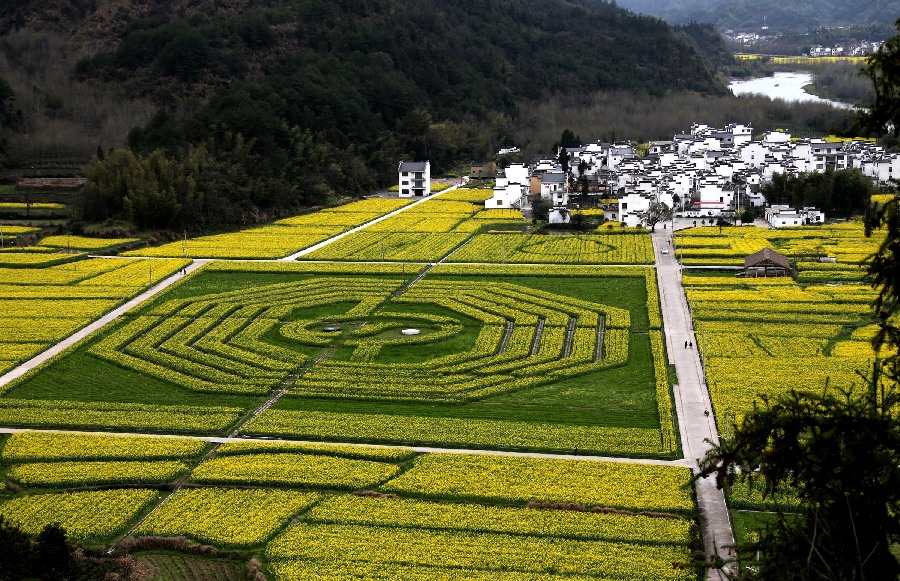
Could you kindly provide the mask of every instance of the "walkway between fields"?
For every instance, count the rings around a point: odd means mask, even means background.
[[[674,389],[674,394],[684,457],[690,466],[695,469],[710,447],[709,441],[718,443],[719,439],[697,346],[697,342],[681,279],[681,271],[670,243],[670,231],[658,229],[652,236],[657,262],[657,275],[669,362],[675,365],[678,382]],[[729,546],[734,544],[733,531],[723,492],[717,488],[712,478],[697,480],[696,487],[700,523],[707,557],[715,555],[727,560],[734,556]],[[726,579],[726,572],[711,568],[707,579]],[[662,248],[668,248],[668,254],[661,253]],[[693,344],[693,348],[686,348],[685,344]]]
[[[185,274],[175,273],[157,283],[150,288],[106,314],[27,361],[14,368],[0,377],[0,388],[21,377],[77,343],[92,333],[105,326],[172,285],[194,271],[206,264],[209,260],[195,259],[185,269]]]
[[[30,432],[57,434],[68,434],[85,436],[98,435],[110,435],[149,438],[164,438],[200,440],[220,445],[235,442],[248,442],[309,445],[314,446],[345,445],[381,449],[401,449],[424,453],[456,454],[465,455],[486,455],[529,458],[596,461],[616,463],[652,465],[682,467],[688,467],[687,460],[666,460],[642,458],[612,457],[577,454],[563,454],[458,448],[447,448],[424,446],[414,446],[322,441],[296,440],[268,437],[202,436],[122,432],[98,431],[15,428],[0,427],[0,435]]]
[[[321,242],[278,260],[290,262],[295,261],[301,257],[316,251],[334,242],[387,219],[436,197],[440,194],[455,190],[459,186],[452,186],[437,194],[427,196],[413,203],[404,206],[359,226],[353,228],[345,232],[336,235]]]

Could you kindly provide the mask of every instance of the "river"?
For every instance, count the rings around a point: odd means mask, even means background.
[[[812,75],[808,73],[796,72],[776,72],[774,76],[757,78],[748,80],[732,81],[729,87],[735,95],[754,94],[761,94],[773,98],[783,99],[787,101],[804,101],[828,103],[841,108],[854,109],[851,104],[829,100],[804,92],[803,87],[812,83]]]

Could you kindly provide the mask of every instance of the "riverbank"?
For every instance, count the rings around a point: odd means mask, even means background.
[[[813,102],[826,103],[842,109],[855,109],[854,105],[821,97],[806,91],[806,87],[813,85],[813,77],[811,73],[797,72],[776,72],[773,76],[744,80],[734,80],[729,84],[729,88],[736,96],[749,95],[753,94],[766,96],[775,99],[780,99],[790,102]]]

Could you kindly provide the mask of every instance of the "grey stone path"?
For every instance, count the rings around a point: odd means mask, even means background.
[[[656,268],[669,362],[676,367],[678,383],[674,389],[674,394],[684,457],[691,468],[696,469],[699,461],[710,447],[709,442],[719,443],[718,434],[698,350],[698,344],[681,279],[681,270],[670,242],[671,231],[657,229],[652,236],[657,263]],[[715,487],[713,479],[700,479],[696,486],[699,516],[707,557],[717,555],[726,560],[733,558],[733,551],[728,547],[734,543],[733,531],[723,492]],[[728,571],[710,570],[708,579],[725,579]],[[685,342],[693,343],[693,348],[685,348]],[[666,255],[660,251],[664,248],[670,249]]]

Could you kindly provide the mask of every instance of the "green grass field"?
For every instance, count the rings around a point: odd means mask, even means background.
[[[572,450],[617,455],[670,456],[674,451],[660,446],[653,356],[648,335],[647,291],[643,272],[635,276],[509,275],[437,275],[427,276],[410,291],[398,294],[407,278],[395,275],[223,272],[202,272],[186,279],[82,345],[9,389],[4,396],[11,399],[186,406],[250,411],[259,406],[270,389],[287,385],[287,395],[245,429],[245,433],[339,441],[424,444],[524,450]],[[593,344],[606,308],[607,342],[614,335],[627,343],[622,351]],[[423,332],[415,338],[403,336],[399,329],[414,326]],[[336,322],[343,329],[336,334],[322,333],[322,327]],[[395,430],[366,432],[366,427],[393,424]],[[423,422],[434,427],[423,432],[417,428]]]

